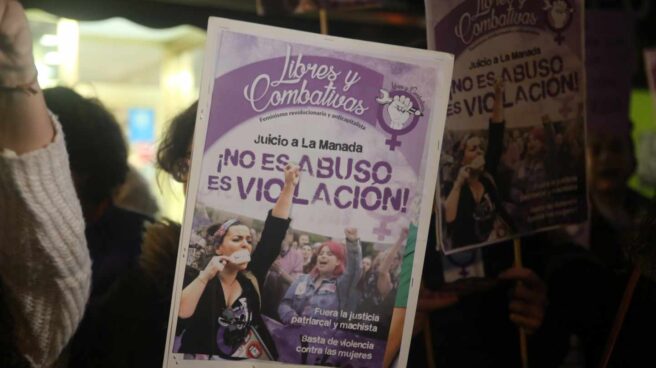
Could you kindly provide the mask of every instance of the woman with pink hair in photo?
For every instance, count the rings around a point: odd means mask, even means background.
[[[361,275],[361,267],[362,253],[356,228],[345,228],[346,245],[332,240],[324,242],[319,248],[317,254],[316,265],[310,273],[299,276],[289,288],[283,298],[278,310],[281,321],[285,324],[293,323],[292,319],[299,316],[306,317],[314,317],[317,309],[335,311],[350,311],[354,309],[352,294]]]

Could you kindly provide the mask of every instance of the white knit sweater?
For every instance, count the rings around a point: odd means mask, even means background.
[[[0,275],[6,291],[4,297],[14,320],[17,347],[33,367],[48,367],[55,361],[74,332],[82,316],[89,293],[91,280],[91,264],[85,239],[83,218],[72,180],[61,127],[54,117],[56,132],[54,142],[42,149],[19,156],[8,150],[0,152]]]

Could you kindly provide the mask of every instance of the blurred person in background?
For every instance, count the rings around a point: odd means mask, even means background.
[[[70,366],[83,366],[88,353],[86,348],[96,335],[94,327],[98,323],[90,319],[103,317],[94,310],[111,287],[120,277],[135,267],[140,252],[145,225],[154,221],[150,217],[128,210],[117,207],[113,200],[114,195],[124,182],[129,169],[127,161],[128,151],[120,126],[112,115],[98,100],[85,98],[71,89],[62,86],[44,90],[44,95],[49,109],[58,116],[64,132],[75,188],[81,203],[86,226],[85,233],[92,262],[92,290],[84,319],[71,344],[70,359]]]
[[[154,218],[156,217],[159,211],[159,206],[156,199],[150,189],[150,185],[146,179],[139,173],[135,167],[130,166],[124,183],[117,191],[113,198],[114,204],[118,207],[122,208]]]
[[[94,331],[95,335],[86,342],[83,355],[78,355],[71,366],[88,367],[161,367],[163,360],[176,264],[180,232],[180,225],[168,220],[161,220],[147,226],[136,266],[115,281],[110,289],[94,309],[90,320],[95,322],[89,326],[89,331]],[[170,175],[186,187],[190,168],[190,158],[197,106],[197,101],[172,120],[158,148],[157,157],[157,167],[163,172]]]
[[[580,241],[588,251],[581,257],[574,258],[563,264],[564,272],[550,284],[558,293],[552,301],[552,308],[558,312],[561,326],[580,341],[586,367],[597,367],[601,358],[631,272],[637,262],[634,251],[636,244],[633,238],[637,233],[641,238],[649,237],[646,233],[655,231],[639,224],[650,218],[649,213],[654,213],[654,205],[650,200],[629,188],[628,181],[637,166],[629,121],[613,121],[613,124],[592,124],[588,127],[587,166],[591,212],[590,220],[577,231],[584,236]],[[653,364],[652,343],[646,338],[656,327],[656,282],[642,276],[636,287],[619,336],[609,366],[640,367]],[[653,242],[648,247],[654,248]]]
[[[154,220],[150,217],[118,207],[114,204],[113,197],[124,182],[129,170],[127,161],[128,151],[120,126],[111,113],[97,100],[83,97],[71,89],[63,87],[55,87],[43,91],[49,109],[58,117],[63,129],[76,191],[80,200],[86,224],[85,232],[93,266],[91,305],[105,293],[115,280],[134,265],[139,254],[145,224]]]

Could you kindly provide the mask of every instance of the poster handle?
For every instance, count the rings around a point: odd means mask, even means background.
[[[320,30],[320,31],[322,35],[327,35],[329,34],[328,25],[328,17],[327,10],[324,6],[319,9]]]
[[[640,271],[638,266],[635,266],[627,283],[626,288],[619,307],[618,308],[612,328],[607,341],[599,367],[604,368],[608,366],[614,347],[616,341],[621,329],[627,312],[631,303],[634,291],[641,275]]]
[[[422,321],[424,334],[424,344],[426,348],[426,355],[428,368],[436,368],[435,353],[433,347],[433,341],[430,323],[430,317],[427,317]]]
[[[528,359],[527,336],[526,332],[523,327],[519,327],[520,357],[521,355],[521,368],[528,368]],[[523,267],[521,248],[521,238],[517,238],[513,239],[514,253],[514,263],[515,267]]]

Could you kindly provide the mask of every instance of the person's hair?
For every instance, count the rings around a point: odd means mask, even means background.
[[[327,247],[331,252],[340,262],[333,271],[333,276],[337,277],[341,275],[345,271],[346,261],[347,263],[346,255],[345,246],[341,243],[330,240],[323,243],[318,249],[316,253],[317,258],[321,252],[323,248]],[[316,277],[319,272],[316,265],[311,273]]]
[[[158,147],[157,156],[157,168],[172,175],[179,182],[181,178],[188,173],[189,168],[185,160],[187,157],[193,137],[198,105],[198,101],[196,101],[185,110],[173,118],[165,134]]]
[[[480,135],[472,133],[466,133],[461,139],[457,141],[452,150],[454,159],[455,165],[456,166],[460,167],[466,151],[468,141],[473,138],[481,138]]]
[[[223,242],[230,228],[236,226],[243,225],[238,219],[232,218],[222,223],[220,226],[216,227],[213,225],[208,228],[208,234],[211,238],[211,244],[214,249],[218,248]],[[210,229],[212,229],[214,233],[209,234]]]
[[[115,204],[120,207],[155,218],[159,210],[159,206],[155,197],[152,192],[148,182],[134,167],[130,166],[125,181],[118,189],[114,199]]]
[[[66,147],[69,154],[70,166],[76,180],[76,189],[82,203],[95,205],[112,196],[114,192],[125,180],[129,169],[127,161],[128,149],[120,127],[113,115],[97,99],[85,98],[69,88],[61,87],[54,87],[43,91],[47,106],[59,118],[64,134]]]
[[[452,150],[453,164],[450,169],[450,176],[454,181],[458,176],[459,172],[462,167],[462,160],[464,159],[467,143],[470,139],[475,138],[481,138],[480,135],[473,133],[466,133],[461,139],[457,140],[455,144],[452,146]]]

